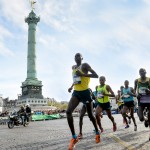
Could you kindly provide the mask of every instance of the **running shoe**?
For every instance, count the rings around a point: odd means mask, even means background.
[[[129,125],[127,125],[126,124],[125,129],[129,128]]]
[[[100,134],[96,134],[96,135],[95,139],[96,143],[100,143]]]
[[[77,137],[76,139],[72,138],[70,142],[68,150],[73,150],[75,146],[76,143],[80,141],[79,140]]]

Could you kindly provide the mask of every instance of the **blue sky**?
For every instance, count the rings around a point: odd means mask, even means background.
[[[89,63],[99,76],[104,75],[107,81],[106,83],[110,85],[115,93],[124,82],[126,79],[130,81],[130,85],[134,86],[134,80],[139,77],[138,70],[143,66],[147,71],[147,76],[150,76],[150,21],[149,17],[150,11],[150,0],[78,0],[37,0],[35,12],[41,19],[37,26],[37,78],[43,82],[43,93],[44,97],[54,98],[59,101],[69,101],[71,94],[67,92],[68,87],[72,84],[72,72],[71,68],[74,63],[74,55],[78,52],[82,53],[84,59],[83,62]],[[11,0],[11,3],[5,0],[0,0],[0,64],[1,68],[0,79],[0,93],[4,97],[8,97],[11,99],[17,98],[17,94],[21,94],[21,82],[25,81],[27,75],[26,71],[27,67],[27,48],[28,26],[24,20],[28,15],[30,11],[29,0]],[[97,79],[91,79],[90,87],[94,90],[95,86],[99,83]]]

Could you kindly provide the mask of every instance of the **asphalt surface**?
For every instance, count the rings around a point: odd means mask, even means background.
[[[52,120],[47,121],[43,121],[31,122],[28,127],[19,126],[12,129],[8,129],[7,125],[0,125],[0,150],[67,150],[71,137],[71,133],[68,126],[66,118],[62,119]],[[105,131],[101,135],[101,143],[95,144],[95,134],[93,131],[93,126],[88,117],[84,117],[83,128],[83,139],[76,145],[75,150],[150,150],[150,143],[149,139],[150,129],[144,127],[144,124],[140,122],[135,113],[138,129],[135,133],[133,123],[132,121],[129,129],[124,129],[125,125],[123,123],[121,115],[114,115],[115,120],[117,124],[117,131],[115,132],[112,131],[112,124],[110,120],[105,115],[102,120],[102,125]],[[78,127],[79,121],[79,117],[74,117],[75,128],[76,130],[76,134],[78,134],[79,126]]]

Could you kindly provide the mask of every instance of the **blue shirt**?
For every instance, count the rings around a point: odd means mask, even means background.
[[[124,102],[129,102],[134,101],[134,100],[133,96],[132,96],[127,93],[131,93],[131,88],[129,86],[126,90],[126,88],[123,88],[123,98],[122,98]]]

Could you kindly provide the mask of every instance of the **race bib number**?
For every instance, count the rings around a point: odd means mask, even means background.
[[[145,95],[147,93],[145,92],[147,88],[146,87],[142,87],[140,88],[139,89],[139,94]]]
[[[123,97],[125,98],[129,98],[131,96],[127,94],[126,93]]]
[[[100,92],[98,92],[97,95],[98,98],[103,98],[105,96]]]
[[[73,76],[73,83],[76,84],[81,84],[81,77],[76,75],[75,73]]]

